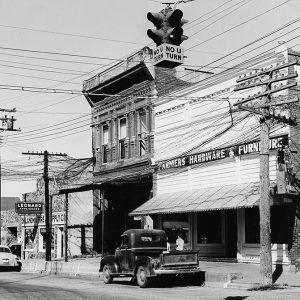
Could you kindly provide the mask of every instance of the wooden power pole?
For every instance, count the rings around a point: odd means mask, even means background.
[[[300,101],[298,95],[288,96],[278,96],[272,100],[271,95],[288,89],[297,85],[295,81],[290,83],[289,80],[297,77],[299,75],[295,72],[280,76],[272,76],[277,72],[282,69],[298,64],[298,60],[278,64],[274,67],[266,68],[248,76],[240,77],[237,81],[238,85],[233,89],[236,91],[263,86],[263,91],[247,98],[240,100],[233,105],[238,107],[238,110],[251,112],[262,116],[260,120],[260,201],[259,205],[260,225],[260,272],[261,278],[260,282],[262,286],[272,285],[272,265],[271,242],[270,209],[270,189],[269,166],[269,140],[271,120],[273,120],[291,125],[296,125],[295,121],[291,118],[287,118],[270,112],[271,108],[275,108],[281,105]],[[278,86],[271,87],[273,84],[282,81],[286,81]]]
[[[52,226],[52,220],[50,220],[50,216],[52,216],[52,211],[49,210],[51,209],[52,210],[52,206],[50,202],[49,187],[49,183],[48,164],[49,162],[48,157],[51,156],[67,156],[67,154],[57,153],[50,153],[46,150],[43,152],[22,152],[22,154],[27,155],[39,155],[39,156],[43,155],[44,159],[44,173],[43,177],[44,181],[45,201],[45,222],[46,232],[45,236],[46,242],[46,261],[51,261],[51,246]]]
[[[272,267],[271,244],[271,238],[270,215],[270,190],[269,167],[269,140],[270,124],[269,120],[261,119],[260,136],[260,201],[259,205],[260,221],[260,263],[261,285],[268,285],[272,284]]]
[[[14,126],[14,122],[17,120],[12,116],[13,117],[8,117],[6,114],[5,117],[0,117],[0,121],[2,122],[2,127],[0,127],[0,132],[7,131],[20,131],[20,129],[15,129]],[[1,214],[2,210],[1,204],[2,205],[1,201],[2,195],[2,176],[1,171],[2,167],[1,162],[1,152],[0,155],[0,244],[3,244],[1,243],[2,237],[1,233],[2,223],[1,217],[2,213]],[[10,109],[6,109],[0,108],[0,112],[16,113],[16,108]]]

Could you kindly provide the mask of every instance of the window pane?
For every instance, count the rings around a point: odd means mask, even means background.
[[[102,145],[104,145],[108,144],[108,125],[104,125],[103,128],[103,136]]]
[[[126,138],[126,119],[124,118],[122,119],[120,119],[120,137],[118,138],[122,139]]]
[[[145,155],[146,151],[145,150],[146,148],[145,141],[139,134],[139,154],[140,156]]]
[[[259,225],[260,227],[259,220],[259,211],[258,207],[254,207],[256,208],[249,208],[245,209],[245,242],[248,243],[260,243],[260,230]]]
[[[120,154],[120,158],[123,159],[125,158],[125,142],[124,140],[120,140],[119,143],[119,147],[120,145],[119,150]]]
[[[176,242],[177,237],[178,233],[180,233],[185,243],[188,243],[189,231],[188,218],[188,214],[175,214],[173,215],[163,215],[162,218],[163,224],[163,228],[162,228],[166,233],[168,240],[169,244],[175,244]]]
[[[140,121],[139,132],[137,133],[144,133],[148,131],[148,128],[146,122],[146,116],[145,112],[141,113],[139,116]]]
[[[107,145],[103,145],[102,148],[102,161],[103,163],[107,163]]]
[[[197,242],[198,244],[205,243],[221,243],[222,241],[221,228],[222,217],[221,219],[221,211],[205,211],[207,212],[202,212],[197,214]]]
[[[271,209],[271,243],[285,244],[289,244],[289,239],[292,238],[292,234],[293,222],[294,220],[292,216],[290,216],[287,206],[272,206]]]

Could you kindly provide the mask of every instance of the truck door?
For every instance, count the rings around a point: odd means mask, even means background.
[[[122,270],[122,272],[128,272],[132,270],[131,264],[132,256],[131,249],[129,249],[128,244],[128,237],[127,235],[123,235],[122,237],[121,235],[121,244],[119,248],[118,255],[119,262]]]

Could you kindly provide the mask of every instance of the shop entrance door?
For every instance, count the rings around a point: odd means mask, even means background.
[[[225,210],[225,245],[226,257],[231,258],[236,258],[237,254],[237,210],[235,209]]]

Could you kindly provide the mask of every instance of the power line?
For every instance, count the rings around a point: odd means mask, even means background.
[[[212,40],[213,39],[233,30],[236,29],[236,28],[248,23],[251,21],[264,15],[271,11],[272,11],[287,3],[291,1],[292,0],[286,0],[286,1],[265,11],[264,12],[253,17],[248,19],[247,20],[232,27],[214,36],[199,43],[191,47],[186,49],[186,51],[187,51],[205,43]]]
[[[101,37],[97,37],[93,36],[76,34],[60,32],[46,30],[30,28],[28,27],[24,27],[8,25],[0,24],[0,27],[7,28],[23,30],[28,31],[45,33],[57,35],[67,36],[76,37],[82,38],[99,40],[113,42],[128,44],[138,45],[142,45],[141,43],[115,39],[110,39]]]
[[[204,30],[212,25],[214,25],[217,21],[221,20],[225,17],[233,13],[247,4],[252,0],[243,0],[239,2],[230,7],[225,9],[219,13],[215,14],[217,15],[225,11],[238,5],[238,4],[242,4],[241,5],[230,11],[226,14],[223,15],[219,18],[210,23],[199,30],[190,35],[189,37],[192,37],[200,32]],[[207,19],[204,21],[212,19],[211,18],[211,17]]]

